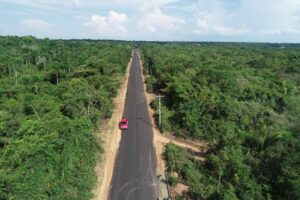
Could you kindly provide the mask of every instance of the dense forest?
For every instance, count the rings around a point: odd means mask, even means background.
[[[202,162],[173,144],[169,144],[166,149],[165,155],[169,172],[177,172],[180,177],[170,177],[173,185],[179,181],[189,186],[189,192],[183,195],[191,199],[224,199],[228,200],[241,199],[247,200],[274,199],[300,199],[300,52],[299,45],[273,44],[221,43],[167,43],[163,44],[155,43],[149,44],[142,43],[140,47],[143,53],[145,71],[148,75],[146,81],[148,90],[165,95],[162,106],[162,131],[171,133],[178,137],[208,141],[209,145],[206,161]],[[151,104],[157,110],[157,100]]]
[[[55,199],[59,200],[82,199],[89,199],[95,182],[94,170],[96,159],[96,152],[102,151],[101,145],[95,138],[94,134],[100,121],[111,116],[112,108],[112,98],[117,94],[117,90],[124,79],[127,64],[131,55],[132,47],[129,43],[109,41],[69,40],[52,40],[46,39],[42,40],[29,36],[24,37],[0,37],[0,199]]]
[[[213,43],[139,43],[145,68],[147,89],[152,92],[163,94],[161,131],[171,133],[178,137],[205,141],[210,144],[205,161],[201,161],[172,143],[167,146],[165,153],[168,173],[177,172],[179,177],[170,177],[170,183],[175,184],[181,182],[189,186],[189,191],[184,196],[191,199],[224,199],[228,200],[241,199],[300,199],[300,45],[278,44]],[[94,168],[98,152],[102,151],[101,144],[96,139],[94,134],[102,120],[110,117],[112,109],[112,100],[123,80],[127,64],[133,47],[133,43],[117,41],[63,40],[36,39],[30,36],[24,37],[0,37],[0,199],[89,199],[95,182]],[[157,110],[157,100],[150,104]]]

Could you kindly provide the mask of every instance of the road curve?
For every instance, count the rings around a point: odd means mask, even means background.
[[[123,116],[128,119],[128,129],[122,132],[119,150],[116,159],[110,190],[110,200],[153,200],[158,198],[157,191],[155,168],[156,170],[156,160],[152,137],[153,137],[144,90],[141,67],[139,60],[139,56],[137,51],[134,51],[133,61],[130,70],[125,106]]]

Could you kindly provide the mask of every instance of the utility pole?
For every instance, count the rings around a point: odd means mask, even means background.
[[[158,94],[160,95],[156,96],[159,100],[159,127],[161,127],[161,98],[165,97],[165,96]]]

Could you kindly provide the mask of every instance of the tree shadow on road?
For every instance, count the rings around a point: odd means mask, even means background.
[[[141,121],[149,125],[150,126],[155,126],[142,118],[138,118],[140,117],[136,118],[136,119]]]

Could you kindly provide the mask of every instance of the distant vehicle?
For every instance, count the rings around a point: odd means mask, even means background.
[[[122,130],[126,130],[128,127],[128,120],[126,118],[122,118],[119,124],[119,128]]]

